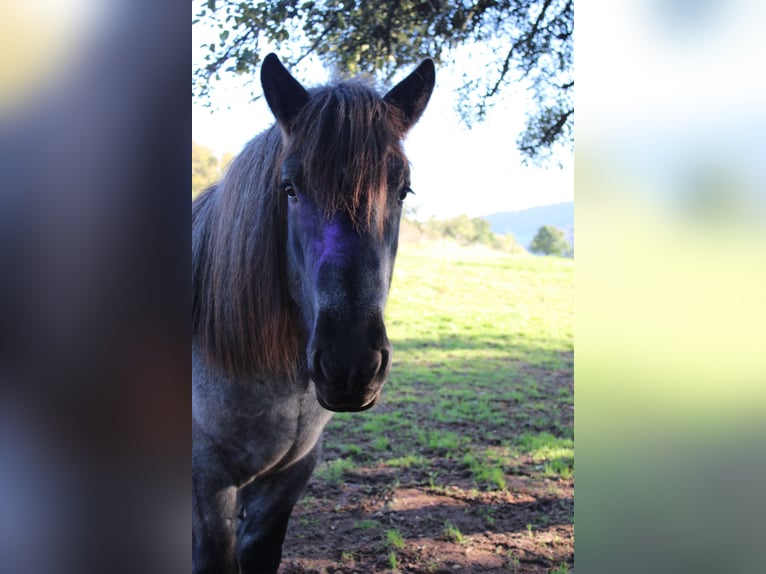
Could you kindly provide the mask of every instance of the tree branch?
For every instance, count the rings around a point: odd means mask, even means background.
[[[540,24],[544,16],[552,1],[553,0],[545,0],[541,9],[540,13],[536,19],[531,30],[526,34],[522,35],[517,41],[512,42],[511,47],[503,63],[500,75],[494,86],[485,93],[485,98],[490,98],[496,95],[504,81],[507,74],[510,68],[510,63],[513,58],[515,50],[520,46],[525,44],[530,45],[531,41],[538,32]],[[525,71],[524,76],[529,72]]]
[[[208,77],[220,69],[220,68],[226,61],[232,57],[232,53],[248,40],[247,39],[255,33],[255,28],[248,27],[243,35],[242,35],[232,42],[225,52],[212,63],[206,65],[204,69],[208,72]]]
[[[541,141],[549,145],[553,143],[570,116],[574,113],[574,109],[572,108],[560,115],[559,119],[554,124],[548,128],[543,130],[542,134]]]

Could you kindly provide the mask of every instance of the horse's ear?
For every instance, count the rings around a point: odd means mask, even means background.
[[[402,113],[404,125],[402,132],[406,133],[418,120],[422,114],[429,100],[435,84],[435,70],[434,63],[430,58],[426,58],[415,70],[386,94],[384,100],[399,109]]]
[[[261,82],[265,97],[270,109],[283,129],[289,133],[292,127],[293,121],[308,100],[308,93],[305,89],[285,68],[274,53],[270,53],[264,58],[261,69]]]

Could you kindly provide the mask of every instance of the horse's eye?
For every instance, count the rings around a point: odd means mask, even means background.
[[[398,198],[399,203],[403,203],[407,196],[407,195],[411,193],[414,194],[414,191],[408,186],[407,186],[400,190]]]
[[[288,196],[289,198],[294,199],[297,197],[296,191],[293,184],[290,182],[282,182],[280,185],[280,190]]]

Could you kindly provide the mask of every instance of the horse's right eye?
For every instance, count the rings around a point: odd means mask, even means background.
[[[291,182],[284,182],[280,184],[280,190],[287,195],[290,199],[295,199],[297,196],[294,186]]]

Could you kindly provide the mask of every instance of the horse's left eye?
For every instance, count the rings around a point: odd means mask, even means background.
[[[296,199],[296,192],[293,184],[289,181],[285,181],[280,184],[280,188],[282,192],[286,194],[290,199]]]
[[[407,196],[407,195],[411,193],[414,194],[414,191],[408,186],[400,190],[398,198],[399,203],[403,203]]]

